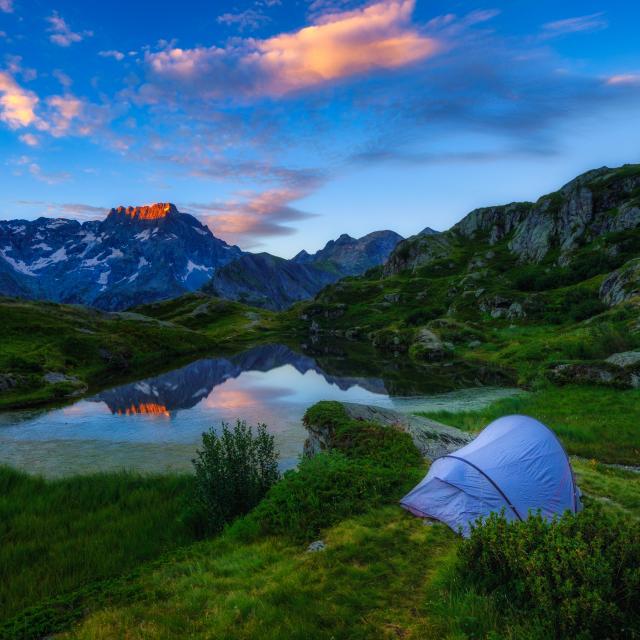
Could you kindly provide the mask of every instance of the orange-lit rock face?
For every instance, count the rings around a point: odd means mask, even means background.
[[[177,214],[178,212],[174,204],[170,203],[153,203],[155,204],[133,207],[126,207],[120,206],[113,210],[117,213],[142,220],[153,220],[163,218],[170,214]]]
[[[141,403],[137,405],[133,404],[129,407],[125,409],[118,409],[116,414],[121,415],[153,415],[170,417],[170,413],[166,406],[158,403],[149,402],[147,403]]]

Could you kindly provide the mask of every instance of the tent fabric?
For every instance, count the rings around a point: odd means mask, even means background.
[[[424,479],[401,500],[401,505],[416,516],[436,518],[464,536],[470,535],[470,527],[477,519],[502,510],[508,520],[523,520],[532,512],[540,512],[545,518],[550,519],[568,510],[575,513],[581,510],[580,493],[567,455],[554,433],[540,422],[528,416],[514,415],[499,418],[487,426],[472,442],[455,452],[435,460]]]

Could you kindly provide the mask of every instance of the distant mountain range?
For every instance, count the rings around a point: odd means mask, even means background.
[[[393,231],[377,231],[358,239],[343,234],[337,240],[328,242],[324,248],[314,254],[302,251],[289,261],[266,253],[246,254],[218,270],[204,289],[225,298],[244,302],[251,305],[276,310],[284,309],[299,301],[311,298],[325,286],[347,276],[363,275],[370,268],[384,264],[396,245],[404,238]]]
[[[18,220],[0,221],[0,295],[82,304],[108,310],[122,310],[133,306],[170,298],[202,288],[234,300],[241,300],[270,309],[283,309],[295,302],[312,297],[323,287],[347,275],[360,275],[371,267],[383,264],[402,237],[391,231],[375,232],[357,240],[344,234],[313,256],[303,251],[290,261],[264,253],[250,254],[215,237],[208,228],[191,215],[179,212],[172,203],[158,203],[153,205],[112,209],[104,220],[81,223],[75,220],[42,218],[32,221]]]

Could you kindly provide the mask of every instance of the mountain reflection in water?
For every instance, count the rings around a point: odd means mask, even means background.
[[[125,468],[144,472],[191,471],[191,460],[205,430],[241,419],[251,424],[266,423],[274,436],[281,455],[281,468],[290,468],[296,464],[306,436],[302,421],[305,409],[320,400],[334,400],[379,405],[406,411],[452,408],[472,409],[518,391],[511,389],[477,386],[486,381],[473,372],[448,369],[448,379],[440,379],[436,370],[409,368],[402,362],[378,362],[366,357],[357,360],[340,352],[315,356],[299,353],[283,345],[263,345],[234,356],[202,359],[170,372],[106,390],[63,408],[0,413],[0,462],[48,476],[121,469]],[[473,387],[443,394],[451,380]],[[369,375],[372,371],[380,372],[380,377]]]
[[[143,414],[167,416],[178,410],[191,408],[210,397],[214,389],[248,372],[268,372],[290,364],[302,376],[311,370],[321,376],[327,383],[345,392],[356,385],[373,394],[388,395],[382,379],[329,376],[321,369],[313,358],[297,353],[283,345],[263,345],[240,354],[226,358],[202,359],[174,371],[138,382],[114,388],[98,394],[89,400],[106,404],[113,414],[122,415]],[[241,408],[250,399],[237,391],[231,394],[222,394],[212,402],[211,407]],[[284,396],[288,394],[287,389],[270,388],[269,393]],[[254,399],[261,393],[255,389],[251,392]]]

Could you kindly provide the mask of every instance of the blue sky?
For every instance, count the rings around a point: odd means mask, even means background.
[[[3,170],[0,180],[0,218],[73,217],[83,220],[102,217],[111,206],[169,201],[203,219],[215,234],[248,250],[266,250],[288,258],[303,248],[314,250],[344,231],[356,236],[387,227],[409,236],[426,226],[444,230],[474,207],[537,197],[589,168],[640,161],[640,47],[637,36],[640,6],[626,1],[551,1],[443,2],[420,0],[268,0],[80,3],[76,1],[0,0],[0,145]]]

